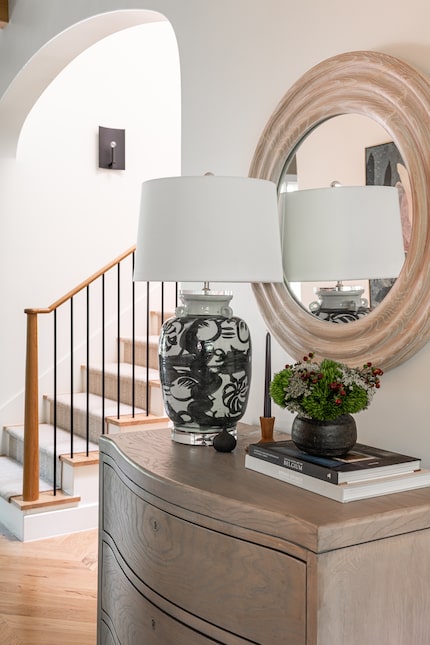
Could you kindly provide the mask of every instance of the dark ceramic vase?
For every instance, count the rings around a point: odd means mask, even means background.
[[[357,437],[357,432],[355,420],[350,414],[342,415],[331,421],[322,421],[296,416],[292,423],[291,438],[295,445],[302,451],[312,455],[326,457],[335,457],[344,455],[356,445]]]

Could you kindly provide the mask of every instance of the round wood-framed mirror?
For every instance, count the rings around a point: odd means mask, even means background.
[[[430,82],[425,76],[407,64],[391,56],[377,52],[359,51],[337,55],[318,64],[301,77],[285,95],[268,122],[259,140],[248,175],[271,180],[278,185],[284,168],[306,136],[322,122],[342,114],[359,114],[369,117],[383,126],[399,150],[410,177],[413,220],[410,246],[402,270],[390,292],[376,309],[362,319],[343,325],[331,324],[320,320],[302,308],[285,285],[255,284],[253,290],[267,327],[290,356],[297,359],[309,351],[353,365],[369,360],[388,370],[409,358],[425,344],[430,336],[430,234],[429,225],[430,203]]]

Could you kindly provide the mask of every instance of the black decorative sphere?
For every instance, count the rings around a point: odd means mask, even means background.
[[[213,447],[219,452],[231,452],[236,446],[237,442],[235,437],[225,428],[221,432],[216,435],[213,440]]]

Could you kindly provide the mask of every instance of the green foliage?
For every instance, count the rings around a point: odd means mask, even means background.
[[[285,396],[285,392],[288,386],[290,380],[291,374],[291,370],[285,369],[275,375],[273,380],[270,385],[270,395],[274,402],[278,404],[280,407],[285,408],[286,406]]]
[[[309,353],[303,360],[292,365],[286,365],[284,369],[275,374],[270,386],[270,394],[274,402],[280,406],[298,414],[300,416],[323,421],[333,420],[340,415],[356,413],[368,407],[373,397],[375,390],[380,387],[380,377],[383,373],[381,369],[373,367],[371,363],[367,363],[361,368],[353,368],[329,359],[324,359],[319,363],[313,360],[313,353]]]

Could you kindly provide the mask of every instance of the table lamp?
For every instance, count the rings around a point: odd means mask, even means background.
[[[276,187],[273,182],[251,178],[206,175],[163,178],[146,181],[142,186],[134,275],[135,281],[203,282],[202,290],[180,292],[181,305],[177,307],[174,317],[163,323],[159,343],[159,359],[160,377],[165,409],[173,424],[172,439],[181,443],[196,445],[210,445],[219,432],[226,430],[235,436],[237,422],[244,416],[248,400],[251,378],[251,339],[247,323],[234,315],[230,305],[231,291],[212,291],[209,282],[283,282],[283,275]]]
[[[342,284],[343,280],[362,280],[397,277],[402,267],[405,256],[400,215],[399,196],[397,188],[384,186],[339,186],[302,190],[282,194],[282,233],[283,263],[285,279],[289,282],[313,282],[337,280],[336,287],[322,288],[317,291],[320,301],[318,305],[321,311],[357,311],[363,304],[362,297],[363,287],[349,287]],[[311,304],[311,312],[318,313],[315,309]]]

